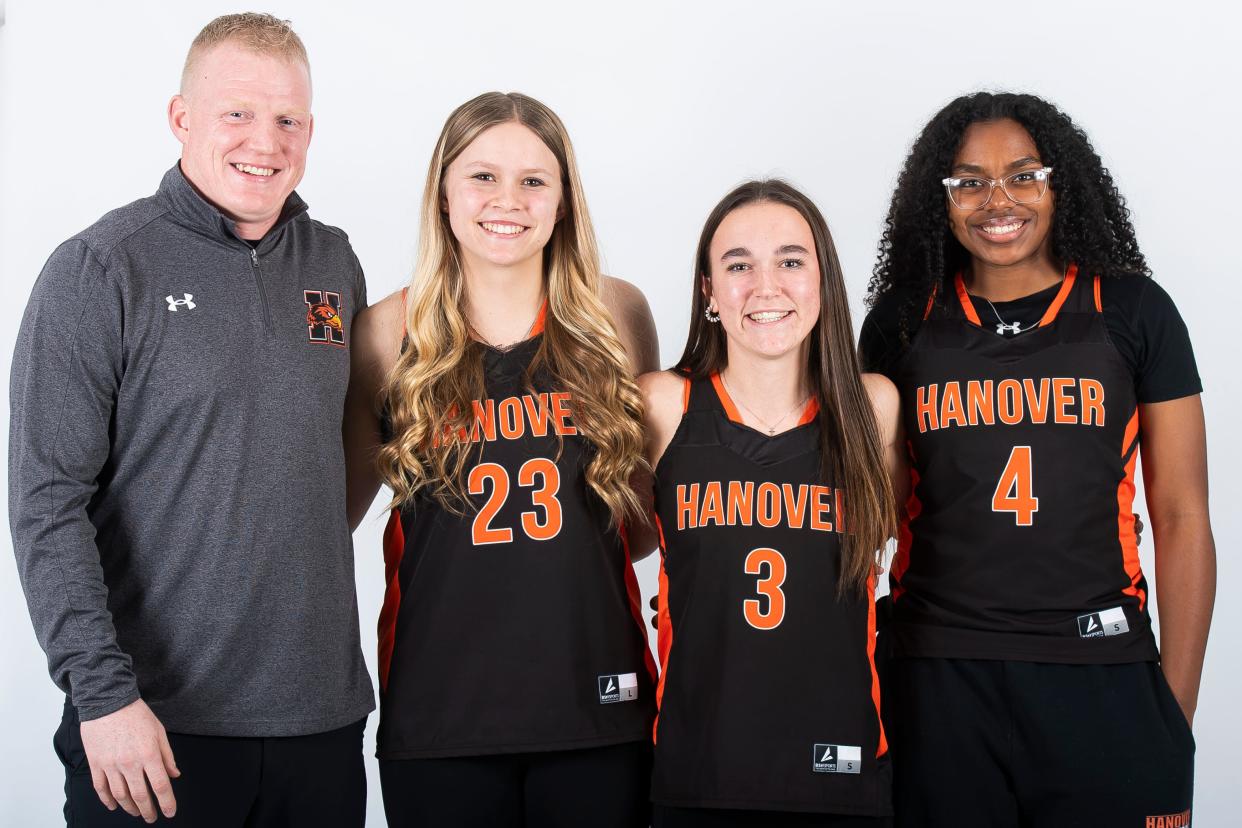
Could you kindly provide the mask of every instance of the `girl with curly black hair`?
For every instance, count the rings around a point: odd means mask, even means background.
[[[1193,787],[1193,718],[1214,593],[1215,555],[1208,515],[1205,435],[1198,374],[1186,329],[1170,298],[1151,278],[1120,193],[1083,131],[1053,105],[1031,95],[978,93],[956,99],[937,114],[919,135],[901,172],[887,218],[860,346],[865,367],[887,374],[899,388],[910,455],[912,488],[891,576],[891,623],[885,633],[892,656],[885,678],[885,721],[893,751],[898,826],[1188,825]],[[1160,592],[1160,650],[1155,644],[1132,512],[1135,467],[1140,444]]]

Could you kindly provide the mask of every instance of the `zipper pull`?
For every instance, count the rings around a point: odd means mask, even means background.
[[[259,265],[259,261],[258,257],[257,250],[251,247],[250,252],[250,256],[253,266],[258,267]]]

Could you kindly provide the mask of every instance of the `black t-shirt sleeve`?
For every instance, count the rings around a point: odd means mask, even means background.
[[[1146,404],[1167,401],[1201,393],[1202,387],[1188,331],[1173,301],[1160,285],[1151,279],[1139,277],[1122,277],[1101,279],[1101,296],[1105,325],[1114,345],[1132,370],[1138,402]]]
[[[899,318],[897,304],[891,297],[885,297],[866,316],[862,325],[859,338],[859,356],[863,371],[879,373],[893,379],[895,371],[905,351],[905,347],[901,341],[899,329]]]

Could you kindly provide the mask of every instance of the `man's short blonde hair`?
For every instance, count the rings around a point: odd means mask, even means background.
[[[309,62],[304,43],[293,30],[290,22],[265,13],[244,12],[220,16],[208,23],[194,39],[187,55],[181,79],[181,92],[185,92],[195,64],[202,55],[221,43],[232,42],[261,54],[282,58],[290,62],[300,62],[309,69]]]

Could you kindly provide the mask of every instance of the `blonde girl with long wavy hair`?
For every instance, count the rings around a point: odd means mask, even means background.
[[[392,511],[385,538],[387,592],[380,620],[381,717],[377,743],[388,824],[646,826],[654,668],[642,626],[627,534],[644,523],[633,483],[645,475],[640,396],[633,377],[656,363],[655,326],[644,297],[634,286],[601,274],[597,246],[570,140],[560,119],[542,103],[521,94],[486,93],[462,105],[449,116],[431,159],[422,203],[417,267],[408,288],[359,313],[352,335],[352,372],[346,427],[350,523],[360,522],[381,481],[392,490]]]

